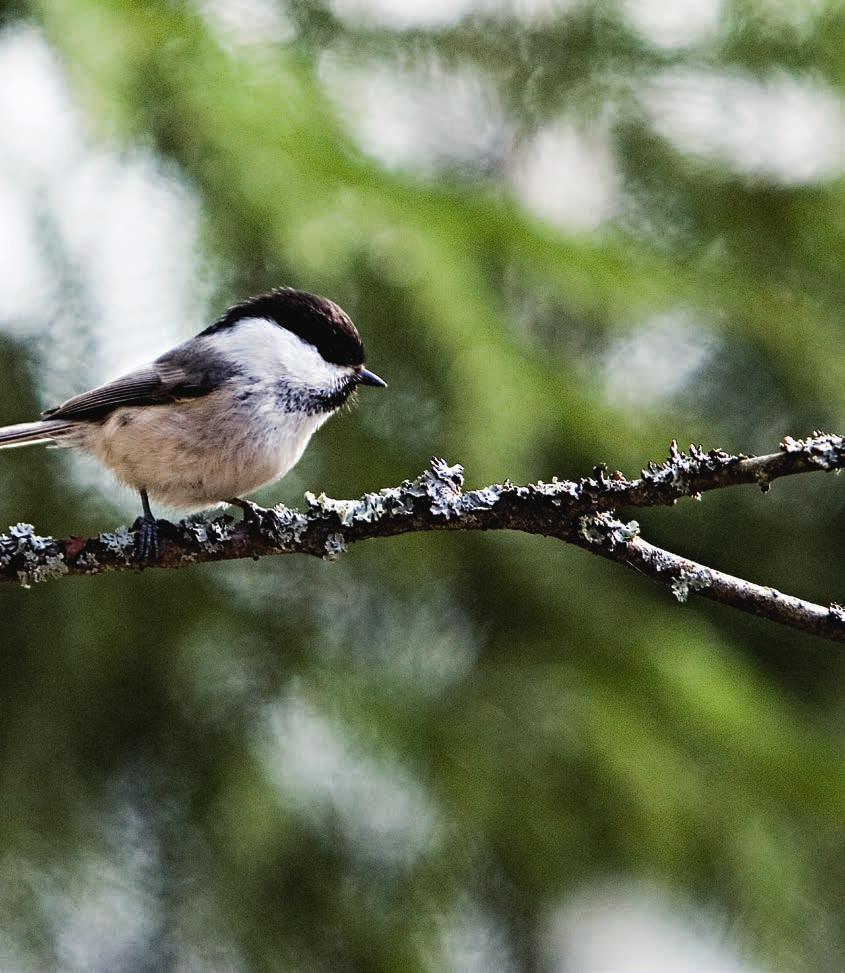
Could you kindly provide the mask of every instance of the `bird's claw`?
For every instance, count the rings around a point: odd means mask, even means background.
[[[136,562],[143,565],[157,562],[160,555],[160,550],[158,526],[156,517],[145,515],[136,522],[137,533],[135,553]]]
[[[242,510],[243,522],[252,528],[257,528],[261,526],[268,510],[252,501],[239,498],[234,498],[228,501],[229,505],[237,506]]]

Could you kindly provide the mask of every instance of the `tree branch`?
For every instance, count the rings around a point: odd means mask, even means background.
[[[786,626],[837,642],[845,642],[845,610],[838,603],[822,606],[716,570],[653,545],[638,536],[636,521],[626,525],[607,514],[599,514],[582,527],[582,533],[589,534],[590,550],[598,555],[629,566],[669,588],[680,603],[686,602],[691,593]],[[586,547],[579,539],[569,536],[567,541]]]
[[[845,441],[839,436],[817,433],[805,440],[784,439],[778,453],[752,457],[693,447],[685,454],[673,442],[667,462],[649,465],[635,481],[597,466],[592,477],[519,486],[509,482],[463,492],[463,469],[436,459],[418,479],[353,500],[338,500],[306,493],[305,512],[282,507],[259,509],[255,519],[237,522],[228,516],[172,522],[159,521],[163,555],[156,566],[175,568],[195,563],[279,554],[303,553],[334,560],[353,542],[429,530],[517,530],[556,538],[636,569],[670,588],[681,602],[692,592],[707,598],[834,641],[845,642],[845,610],[835,603],[826,608],[723,573],[655,547],[639,537],[637,522],[623,523],[611,512],[618,508],[671,505],[684,497],[698,498],[707,491],[756,482],[765,492],[774,478],[817,471],[837,471],[845,465]],[[17,581],[26,586],[56,577],[136,569],[134,529],[124,527],[86,539],[71,537],[61,540],[37,535],[30,525],[19,524],[0,536],[0,581]]]

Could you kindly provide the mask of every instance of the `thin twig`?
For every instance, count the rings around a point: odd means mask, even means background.
[[[765,489],[778,477],[824,470],[833,472],[845,466],[845,441],[839,436],[817,433],[805,440],[784,439],[779,453],[749,457],[693,447],[685,454],[673,442],[667,462],[649,465],[635,481],[597,466],[593,476],[578,481],[556,480],[521,486],[508,482],[463,492],[463,469],[436,459],[419,478],[354,500],[336,500],[306,493],[306,511],[278,507],[260,510],[257,520],[236,522],[229,516],[184,521],[178,524],[160,521],[161,557],[155,566],[177,568],[197,563],[278,554],[304,553],[333,560],[351,543],[378,537],[432,530],[518,530],[557,538],[632,567],[670,587],[680,601],[692,593],[834,641],[845,641],[845,612],[836,604],[824,607],[722,573],[656,547],[640,538],[637,523],[624,524],[611,512],[618,508],[669,505],[684,497],[698,497],[704,492],[753,482]],[[30,525],[19,524],[0,536],[0,581],[17,581],[26,586],[55,577],[137,569],[135,530],[124,527],[86,539],[71,537],[61,540],[37,535]]]
[[[786,626],[836,642],[845,642],[845,610],[839,604],[819,605],[719,571],[655,546],[639,537],[636,522],[625,524],[606,513],[584,519],[578,533],[570,532],[564,539],[603,557],[631,567],[669,588],[677,600],[682,603],[692,594]]]

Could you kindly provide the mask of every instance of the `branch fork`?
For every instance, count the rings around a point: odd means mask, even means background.
[[[845,609],[835,603],[823,607],[723,573],[647,543],[640,535],[637,521],[624,522],[615,515],[619,508],[669,506],[684,498],[700,499],[705,492],[743,484],[757,484],[765,493],[773,480],[784,476],[841,469],[845,464],[845,439],[817,431],[805,439],[784,438],[778,452],[754,457],[691,446],[687,454],[673,441],[666,462],[648,464],[634,481],[598,465],[589,478],[518,485],[508,481],[465,492],[463,467],[435,458],[421,476],[350,501],[306,493],[304,511],[284,507],[254,508],[250,517],[237,523],[231,516],[191,518],[176,524],[160,520],[161,556],[155,567],[178,568],[197,563],[300,552],[334,561],[352,542],[430,530],[514,530],[554,537],[635,569],[666,586],[681,603],[694,594],[833,641],[845,642]],[[57,539],[38,535],[30,524],[17,524],[0,536],[0,581],[16,581],[26,587],[62,576],[135,570],[136,529],[123,527],[88,538]]]

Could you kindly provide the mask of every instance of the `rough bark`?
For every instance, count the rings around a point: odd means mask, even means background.
[[[785,437],[778,452],[754,457],[692,447],[684,454],[673,441],[667,462],[649,465],[635,481],[600,466],[580,481],[556,480],[520,486],[507,481],[464,492],[463,469],[436,458],[420,477],[350,501],[306,494],[306,509],[256,508],[253,517],[237,522],[228,515],[172,523],[160,520],[161,557],[154,567],[180,568],[196,563],[302,552],[333,561],[353,542],[414,532],[440,530],[514,530],[554,537],[633,568],[667,586],[680,602],[693,594],[835,641],[845,641],[845,611],[837,604],[819,605],[734,577],[653,546],[640,537],[637,522],[623,523],[613,512],[620,508],[671,505],[685,497],[699,498],[703,492],[745,484],[757,484],[765,491],[773,480],[784,476],[821,471],[837,471],[845,465],[845,441],[839,436],[817,433],[803,441]],[[137,570],[135,528],[122,527],[87,539],[40,537],[30,525],[18,524],[0,536],[0,580],[29,585],[61,576]]]

